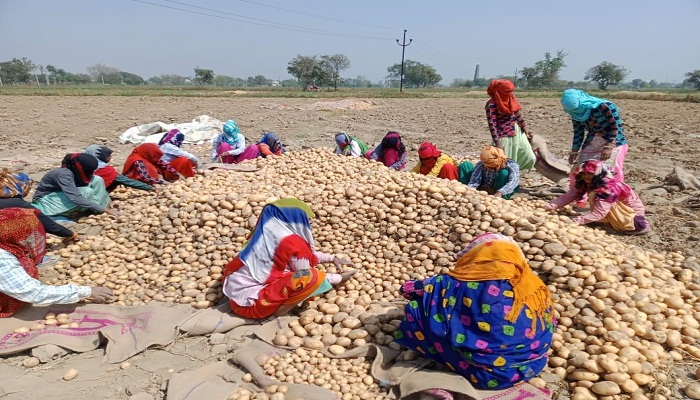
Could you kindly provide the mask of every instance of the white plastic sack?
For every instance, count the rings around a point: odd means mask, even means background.
[[[128,142],[136,144],[145,143],[157,143],[162,138],[163,134],[172,129],[178,129],[184,134],[185,138],[184,143],[202,144],[213,139],[217,135],[221,132],[223,124],[221,121],[206,115],[202,115],[192,120],[192,122],[183,123],[167,124],[159,121],[130,128],[121,134],[119,138],[120,143],[124,144]]]

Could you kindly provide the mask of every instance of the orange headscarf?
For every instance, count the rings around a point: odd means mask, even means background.
[[[532,272],[524,255],[516,243],[511,239],[499,234],[488,234],[476,239],[473,247],[467,249],[466,253],[459,258],[454,269],[448,274],[458,280],[465,281],[507,280],[513,287],[514,296],[512,309],[506,316],[506,320],[515,323],[525,305],[541,320],[544,327],[545,312],[549,310],[553,305],[551,294],[546,286],[540,278]],[[547,315],[547,322],[551,322],[553,316],[551,312]],[[532,327],[534,332],[536,319],[533,318]]]
[[[494,170],[500,170],[505,168],[508,159],[503,149],[495,146],[487,146],[482,150],[480,155],[480,159],[486,168]]]
[[[495,103],[499,112],[503,114],[511,114],[521,109],[521,107],[514,95],[515,86],[511,81],[503,79],[491,81],[487,90],[487,93]]]

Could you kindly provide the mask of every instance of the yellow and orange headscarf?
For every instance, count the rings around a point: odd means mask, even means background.
[[[513,93],[515,89],[515,85],[511,81],[504,79],[491,81],[486,93],[489,95],[496,105],[500,114],[512,114],[521,109],[520,105]]]
[[[552,321],[552,313],[545,314],[553,305],[551,293],[543,282],[530,268],[526,258],[516,243],[508,237],[498,234],[484,234],[474,239],[471,244],[457,255],[458,259],[455,267],[448,275],[462,281],[473,281],[506,280],[513,286],[514,297],[512,309],[506,316],[506,320],[514,323],[520,315],[524,306],[528,307],[544,325],[545,318],[548,323]],[[534,333],[536,321],[533,317],[532,328]]]
[[[508,158],[505,153],[503,149],[495,146],[487,146],[481,151],[480,155],[480,159],[486,168],[494,170],[500,170],[505,168]]]

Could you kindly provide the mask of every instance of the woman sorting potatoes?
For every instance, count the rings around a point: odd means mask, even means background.
[[[308,205],[296,198],[286,198],[267,204],[262,211],[255,228],[239,254],[226,267],[223,274],[223,292],[229,299],[233,313],[249,319],[262,319],[285,314],[307,298],[327,292],[337,285],[348,280],[356,273],[356,269],[350,269],[338,274],[324,272],[315,268],[320,263],[332,263],[341,269],[343,265],[353,266],[352,262],[315,250],[309,218],[315,215]]]

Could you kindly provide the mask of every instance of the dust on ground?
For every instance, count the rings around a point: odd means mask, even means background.
[[[0,109],[0,165],[22,169],[38,180],[45,172],[57,166],[66,153],[81,150],[94,143],[107,145],[114,150],[113,165],[120,166],[134,146],[118,144],[119,134],[130,127],[156,121],[171,123],[187,121],[198,115],[206,114],[220,120],[235,119],[244,135],[251,141],[257,140],[264,131],[276,131],[291,150],[306,147],[333,147],[333,133],[342,130],[358,136],[370,146],[377,144],[388,130],[400,131],[411,153],[411,164],[417,161],[416,150],[422,141],[432,141],[444,152],[458,159],[472,156],[490,142],[484,111],[485,98],[375,99],[361,107],[326,107],[313,99],[288,99],[280,100],[241,98],[146,97],[52,97],[2,96]],[[677,165],[696,175],[700,175],[700,165],[695,156],[700,148],[700,104],[636,100],[621,100],[616,103],[621,107],[630,149],[625,165],[626,181],[640,192],[654,229],[650,235],[620,238],[628,243],[660,251],[680,251],[692,256],[700,256],[700,210],[692,205],[697,204],[698,192],[682,191],[663,185],[663,179]],[[165,351],[150,350],[130,360],[134,368],[122,371],[116,366],[100,365],[99,350],[58,359],[40,366],[40,370],[25,378],[49,383],[59,381],[63,371],[75,364],[90,374],[87,382],[52,384],[31,394],[33,398],[69,396],[76,399],[101,398],[127,398],[134,393],[146,393],[159,399],[174,365],[181,371],[225,356],[211,353],[203,338],[181,339]],[[571,144],[572,125],[556,99],[525,99],[521,101],[525,118],[531,130],[546,139],[552,152],[559,157],[566,157]],[[0,364],[0,376],[18,376],[24,373],[20,363],[25,356],[3,358]],[[186,149],[208,161],[210,146],[185,145]],[[4,393],[0,387],[0,398],[27,398],[28,393]],[[535,171],[525,174],[526,182],[542,182]],[[689,371],[677,371],[681,375]]]
[[[377,144],[388,130],[399,130],[411,152],[411,161],[415,163],[417,146],[424,141],[432,141],[444,152],[458,159],[474,154],[490,141],[483,108],[486,98],[372,99],[370,107],[329,110],[314,99],[288,99],[272,102],[268,99],[232,98],[148,97],[48,97],[3,96],[0,108],[0,164],[21,167],[37,179],[46,171],[56,166],[67,152],[78,151],[93,143],[105,144],[115,150],[114,163],[119,167],[134,146],[118,144],[118,134],[133,126],[156,121],[171,123],[189,121],[195,116],[206,114],[221,120],[235,119],[248,140],[257,140],[264,130],[277,132],[289,148],[333,146],[333,132],[340,130],[356,135],[370,145]],[[698,192],[674,191],[674,187],[661,187],[664,178],[677,165],[698,176],[700,165],[694,155],[700,150],[700,104],[637,100],[619,100],[630,148],[625,167],[626,181],[639,191],[655,230],[648,236],[623,238],[626,242],[658,250],[682,251],[700,257],[700,209],[691,206]],[[525,99],[521,101],[525,118],[531,130],[545,137],[551,150],[559,157],[566,157],[571,142],[572,128],[570,119],[563,113],[557,99]],[[207,160],[210,150],[209,146],[186,145],[186,149]]]

